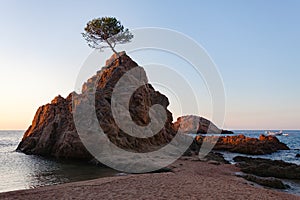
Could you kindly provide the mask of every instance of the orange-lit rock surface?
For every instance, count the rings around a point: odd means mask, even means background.
[[[288,150],[289,148],[285,144],[281,142],[274,136],[266,136],[262,135],[258,138],[253,138],[247,137],[243,135],[231,136],[222,136],[218,138],[216,137],[218,136],[202,136],[198,135],[200,136],[196,136],[195,140],[194,145],[199,146],[205,141],[207,142],[214,141],[217,139],[217,141],[213,149],[216,150],[221,150],[239,153],[245,154],[256,155],[267,154],[275,152],[279,150]],[[194,149],[196,148],[195,146]]]

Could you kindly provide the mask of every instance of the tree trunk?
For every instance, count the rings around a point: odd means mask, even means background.
[[[114,48],[108,40],[105,40],[112,50],[117,56],[119,63],[120,65],[121,63],[121,59],[119,54]]]

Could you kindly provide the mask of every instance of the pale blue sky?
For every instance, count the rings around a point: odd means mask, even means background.
[[[193,38],[206,49],[216,64],[223,78],[227,96],[225,127],[232,129],[300,129],[300,89],[299,85],[300,65],[300,11],[300,1],[294,0],[281,1],[275,0],[257,1],[157,1],[78,1],[20,1],[8,0],[1,1],[0,12],[0,24],[1,30],[0,45],[0,85],[2,91],[0,109],[0,129],[26,129],[30,124],[36,110],[40,105],[50,102],[52,98],[58,94],[65,96],[74,89],[75,80],[82,64],[92,50],[88,47],[80,35],[87,21],[93,18],[103,16],[116,16],[127,27],[131,29],[142,27],[160,27],[172,29],[183,33]]]

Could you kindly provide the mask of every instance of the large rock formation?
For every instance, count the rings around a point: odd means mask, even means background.
[[[269,154],[275,152],[279,150],[289,150],[288,146],[281,142],[274,136],[266,136],[262,135],[257,139],[258,138],[253,138],[247,137],[243,135],[231,136],[222,136],[218,138],[215,137],[217,136],[200,136],[200,135],[195,137],[193,144],[191,146],[192,150],[195,151],[199,150],[200,146],[202,145],[203,141],[207,142],[216,141],[215,145],[213,149],[216,150],[220,150],[233,152],[252,155],[256,155]]]
[[[295,164],[285,162],[281,160],[274,160],[259,158],[254,158],[248,157],[238,156],[234,158],[234,161],[237,162],[237,166],[240,167],[242,172],[253,174],[258,176],[267,177],[271,177],[287,179],[296,179],[300,180],[300,166]]]
[[[145,126],[150,122],[149,109],[153,104],[159,104],[163,106],[167,116],[164,126],[158,133],[151,137],[147,138],[139,138],[128,135],[119,128],[114,120],[111,109],[111,100],[113,89],[120,78],[128,71],[136,67],[142,69],[123,52],[119,60],[115,54],[106,62],[106,66],[83,85],[81,94],[71,93],[66,99],[60,96],[56,97],[51,103],[40,107],[36,113],[32,124],[25,133],[22,140],[16,149],[27,154],[36,154],[44,156],[49,156],[58,158],[81,159],[87,160],[93,158],[82,143],[74,125],[72,99],[75,101],[75,108],[89,101],[94,102],[95,109],[99,124],[112,143],[122,148],[128,149],[138,152],[145,152],[151,150],[168,143],[172,139],[175,134],[172,122],[172,113],[166,109],[169,104],[168,98],[157,91],[147,82],[135,91],[130,100],[129,110],[133,121],[140,126]],[[91,93],[95,87],[94,97]]]
[[[176,131],[180,128],[180,132],[183,134],[191,133],[198,134],[233,134],[233,132],[232,131],[224,130],[219,129],[215,124],[208,120],[202,117],[193,115],[185,115],[187,116],[183,116],[176,119],[178,120],[174,123],[174,127]]]

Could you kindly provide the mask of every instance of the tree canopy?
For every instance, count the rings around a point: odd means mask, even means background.
[[[133,37],[133,36],[127,28],[125,29],[121,22],[119,21],[114,17],[103,17],[101,18],[97,18],[92,20],[88,22],[84,30],[86,32],[82,33],[82,34],[85,39],[90,47],[93,48],[102,50],[104,48],[111,48],[114,53],[118,54],[116,50],[113,48],[118,44],[123,44],[129,42],[130,42]]]

